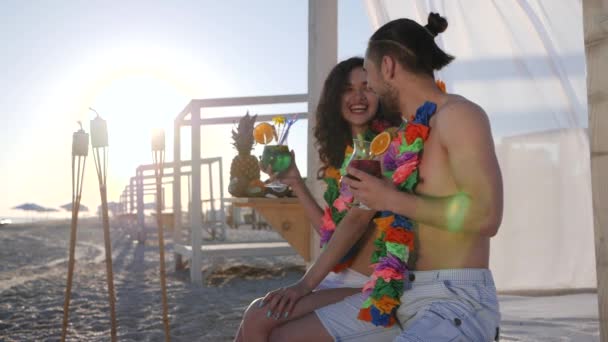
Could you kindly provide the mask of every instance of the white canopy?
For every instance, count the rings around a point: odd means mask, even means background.
[[[429,11],[438,12],[449,20],[449,28],[436,39],[446,52],[456,56],[456,60],[437,76],[446,82],[448,91],[460,94],[481,105],[489,115],[497,145],[497,152],[504,178],[505,196],[504,221],[497,236],[492,239],[491,265],[499,290],[536,290],[596,287],[596,276],[589,151],[587,99],[582,5],[580,0],[549,1],[425,0],[412,1],[390,0],[367,0],[366,5],[374,29],[391,20],[402,17],[410,18],[424,25]]]

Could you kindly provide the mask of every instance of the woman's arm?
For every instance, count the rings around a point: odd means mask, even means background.
[[[271,292],[267,294],[262,303],[267,304],[270,312],[281,317],[286,317],[293,309],[298,300],[312,291],[327,275],[332,269],[348,251],[361,237],[369,226],[369,222],[373,218],[375,211],[356,208],[352,208],[336,228],[332,237],[320,255],[302,278],[296,283],[288,287],[279,289]]]
[[[376,212],[372,210],[368,210],[352,207],[336,228],[330,240],[319,256],[308,270],[302,279],[308,288],[313,289],[322,281],[333,268],[361,238],[369,226],[369,223],[374,216]]]
[[[301,177],[297,181],[292,184],[287,184],[291,186],[297,197],[301,206],[303,207],[306,214],[310,220],[313,227],[318,234],[320,233],[321,221],[322,223],[323,210],[318,204],[305,184]]]
[[[276,178],[283,183],[290,186],[295,193],[299,201],[317,234],[319,234],[323,215],[323,210],[316,201],[309,190],[306,186],[302,178],[298,168],[295,162],[295,155],[293,151],[291,151],[292,157],[292,162],[289,168],[280,175],[273,174],[267,170],[263,170],[274,178]]]

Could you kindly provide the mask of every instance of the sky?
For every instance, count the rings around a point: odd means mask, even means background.
[[[0,216],[18,217],[27,215],[10,209],[26,201],[55,208],[71,201],[71,153],[72,133],[78,129],[79,120],[89,132],[89,122],[96,116],[87,108],[92,107],[107,121],[109,134],[108,201],[116,201],[138,165],[151,163],[150,136],[153,127],[167,130],[167,159],[171,160],[173,119],[191,99],[307,93],[307,0],[255,1],[234,0],[218,1],[97,1],[83,2],[59,0],[42,2],[6,0],[0,13],[0,39],[3,43],[0,64],[3,70],[0,85]],[[362,54],[372,30],[362,0],[340,0],[339,5],[339,59]],[[223,156],[224,169],[228,170],[233,153],[230,143],[230,125],[202,129],[202,157]],[[92,156],[90,152],[86,164],[82,203],[94,209],[100,202],[97,177]],[[305,172],[306,120],[296,124],[288,142],[296,153],[301,170]],[[306,110],[305,103],[287,106],[239,108],[204,115],[242,115],[246,109],[262,114]],[[181,143],[188,144],[187,132]]]
[[[193,99],[307,93],[308,0],[145,1],[27,1],[5,0],[0,15],[0,67],[0,217],[28,215],[9,209],[26,201],[55,208],[71,201],[71,140],[80,120],[87,131],[94,114],[87,108],[92,107],[107,121],[109,134],[108,201],[116,201],[138,165],[151,163],[150,139],[152,128],[164,128],[167,133],[167,160],[172,161],[173,119]],[[535,133],[588,126],[586,76],[582,22],[561,25],[568,19],[583,17],[580,2],[529,2],[531,11],[524,11],[519,2],[479,2],[465,10],[460,2],[433,2],[437,10],[449,16],[450,27],[435,40],[457,59],[436,75],[446,82],[449,92],[463,95],[480,105],[489,115],[494,138],[498,144],[505,137],[517,137],[515,141],[537,138],[541,143],[527,148],[542,149],[552,156],[558,155],[557,143]],[[338,60],[362,54],[372,30],[363,0],[338,0]],[[224,184],[227,188],[230,162],[236,153],[231,146],[230,131],[234,125],[202,127],[201,156],[223,158]],[[202,112],[204,117],[241,116],[248,110],[253,114],[278,114],[307,111],[306,103],[288,105],[238,107]],[[306,173],[307,121],[299,120],[290,133],[289,146],[295,150],[297,163],[302,173]],[[95,210],[100,201],[95,167],[91,156],[87,160],[82,203]],[[411,2],[396,0],[384,2],[389,13],[415,18],[433,8],[417,8],[431,1]],[[182,159],[189,159],[189,132],[185,127],[182,131]],[[203,179],[202,190],[204,199],[208,183]],[[252,154],[262,154],[259,145]],[[219,184],[217,171],[212,181]],[[150,195],[144,202],[153,202]]]

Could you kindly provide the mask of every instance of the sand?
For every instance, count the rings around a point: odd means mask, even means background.
[[[4,226],[0,228],[0,341],[54,341],[60,338],[67,265],[69,230],[69,221],[55,221]],[[172,341],[229,341],[233,339],[244,309],[255,298],[262,296],[269,291],[294,282],[304,273],[304,261],[298,257],[216,259],[204,265],[206,287],[190,285],[188,270],[174,271],[170,239],[167,235],[167,280]],[[113,227],[112,236],[114,274],[117,302],[118,337],[120,341],[160,341],[164,340],[160,291],[158,247],[154,236],[149,236],[146,245],[135,243],[127,231]],[[540,297],[500,296],[502,316],[502,341],[599,341],[599,329],[596,294],[588,293],[563,296]],[[107,294],[102,230],[98,219],[81,220],[78,236],[77,258],[70,311],[69,341],[108,341],[110,329],[109,308]],[[267,241],[280,239],[275,232],[242,227],[238,229],[227,229],[227,240],[232,241]]]
[[[66,282],[69,233],[69,222],[55,222],[47,224],[38,223],[3,227],[0,235],[0,340],[19,341],[58,340],[61,334],[61,328],[64,294]],[[300,258],[291,257],[274,260],[270,258],[228,259],[216,260],[214,265],[204,265],[208,287],[199,287],[189,284],[189,270],[173,271],[172,253],[167,253],[168,297],[172,336],[174,341],[228,341],[233,339],[243,311],[252,299],[263,295],[270,290],[294,282],[303,274],[304,262]],[[120,341],[160,341],[164,339],[160,291],[158,247],[154,236],[149,236],[146,245],[135,243],[123,231],[112,229],[113,262],[117,304],[118,337]],[[105,270],[102,228],[96,220],[86,220],[79,225],[77,257],[70,309],[69,341],[109,341],[110,322]],[[274,235],[273,232],[241,229],[229,232],[228,237],[239,235],[249,238],[254,235]]]

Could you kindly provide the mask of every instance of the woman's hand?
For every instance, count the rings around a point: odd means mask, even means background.
[[[265,170],[260,163],[260,168],[264,173],[268,174],[271,182],[277,180],[282,183],[292,187],[292,188],[297,184],[302,182],[302,178],[298,168],[295,162],[295,154],[293,150],[290,151],[292,158],[292,162],[287,170],[279,174],[273,172],[269,165]]]
[[[388,195],[397,191],[390,179],[375,177],[365,172],[348,166],[347,170],[348,174],[359,179],[360,180],[353,179],[349,177],[343,177],[342,182],[349,186],[351,192],[356,199],[361,203],[376,211],[389,210],[388,200],[392,197]]]
[[[296,283],[288,287],[278,289],[268,293],[260,303],[261,307],[265,306],[268,308],[267,315],[268,318],[272,317],[276,319],[283,319],[289,316],[298,300],[313,291],[301,280]]]

